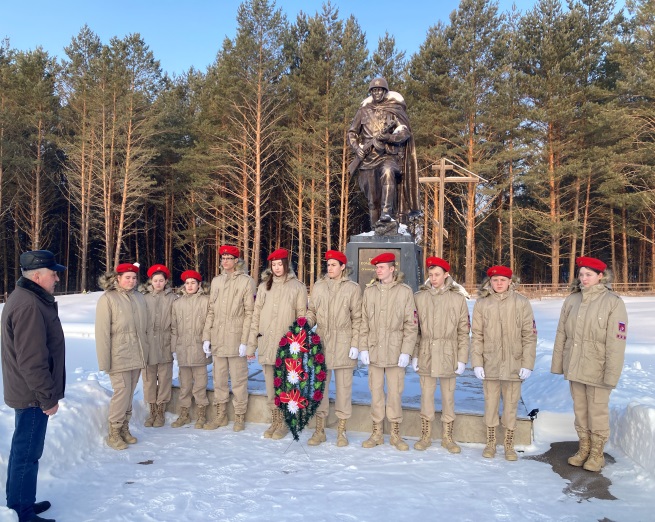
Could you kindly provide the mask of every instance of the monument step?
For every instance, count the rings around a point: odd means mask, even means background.
[[[456,442],[467,443],[486,443],[486,428],[481,414],[456,412],[456,419],[454,425],[453,438]],[[270,412],[265,394],[261,393],[250,393],[245,421],[265,425],[270,423]],[[370,404],[362,401],[353,401],[352,415],[347,424],[347,430],[368,433],[372,428],[372,422],[370,416]],[[421,422],[418,407],[403,406],[403,420],[400,431],[402,436],[417,439],[421,436]],[[519,446],[524,446],[532,444],[532,421],[527,418],[518,417],[514,438],[515,444]],[[436,411],[432,429],[432,440],[440,440],[442,435],[441,411]],[[172,392],[172,398],[167,407],[167,411],[177,414],[178,410],[177,403],[180,389],[174,386]],[[334,402],[330,399],[330,409],[326,427],[335,430],[338,422],[334,409]],[[232,404],[232,395],[228,403],[228,415],[230,422],[234,421],[234,412]],[[208,421],[214,418],[215,410],[210,406],[207,410]],[[497,439],[501,445],[504,437],[504,433],[500,427]],[[210,404],[213,404],[213,391],[208,389],[207,393]],[[386,420],[383,429],[387,435],[390,431],[390,425]],[[314,424],[313,420],[306,430],[313,430]],[[192,418],[195,418],[195,404],[192,410]]]

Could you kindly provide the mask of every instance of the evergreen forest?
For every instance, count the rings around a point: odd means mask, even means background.
[[[655,279],[655,0],[629,0],[618,10],[613,0],[539,0],[531,10],[502,12],[491,0],[463,0],[445,23],[437,22],[429,29],[419,50],[410,56],[397,48],[393,33],[370,45],[356,18],[345,18],[327,1],[320,12],[302,13],[292,21],[273,0],[245,0],[238,10],[236,34],[218,46],[214,63],[203,71],[191,69],[179,76],[168,75],[139,33],[104,42],[86,25],[56,57],[40,48],[28,51],[13,48],[8,40],[0,42],[0,296],[11,292],[20,273],[18,259],[22,250],[50,249],[68,269],[58,291],[98,291],[97,277],[120,262],[165,263],[177,279],[184,269],[198,269],[208,281],[218,272],[218,246],[225,243],[238,246],[253,278],[258,279],[272,249],[289,248],[299,279],[309,286],[323,273],[323,254],[331,248],[344,251],[350,236],[371,230],[365,201],[347,167],[352,158],[345,134],[373,78],[384,75],[391,89],[404,95],[415,139],[421,177],[436,176],[433,166],[443,158],[481,177],[480,183],[450,183],[445,190],[444,223],[438,223],[438,187],[434,182],[420,185],[423,215],[408,225],[426,255],[434,255],[443,225],[443,256],[451,262],[453,277],[472,290],[491,264],[509,264],[524,283],[555,285],[572,281],[576,256],[597,256],[612,266],[617,283],[653,288]]]

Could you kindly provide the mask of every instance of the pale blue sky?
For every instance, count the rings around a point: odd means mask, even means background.
[[[115,0],[111,1],[89,0],[0,0],[0,39],[9,38],[11,47],[22,50],[28,50],[41,46],[51,54],[63,58],[64,49],[85,23],[107,44],[112,36],[123,37],[128,34],[139,32],[161,64],[163,70],[171,74],[180,74],[192,66],[202,71],[213,62],[225,37],[234,38],[236,29],[236,13],[241,0]],[[425,38],[428,28],[440,20],[447,22],[450,13],[458,7],[460,0],[333,0],[331,4],[339,9],[340,18],[345,19],[353,13],[366,34],[369,48],[375,48],[379,38],[387,31],[395,37],[397,49],[406,51],[408,58],[417,51]],[[322,9],[323,0],[277,0],[276,5],[294,22],[300,9],[311,15]],[[526,11],[535,4],[535,0],[499,0],[500,11],[510,10],[514,3],[519,11]]]

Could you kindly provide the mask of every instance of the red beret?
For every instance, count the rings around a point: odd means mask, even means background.
[[[576,265],[579,267],[586,267],[595,270],[599,272],[604,272],[608,266],[604,262],[599,259],[591,257],[578,257],[576,260]]]
[[[385,252],[371,259],[371,263],[372,265],[376,265],[379,263],[392,263],[396,261],[395,256],[393,253],[389,252]]]
[[[511,278],[513,273],[510,267],[502,266],[491,266],[487,271],[487,276],[490,277],[497,276],[501,276]]]
[[[115,269],[115,271],[119,274],[120,274],[128,272],[133,272],[137,274],[139,273],[139,264],[137,263],[131,264],[133,263],[122,263],[118,265],[117,265]]]
[[[184,283],[189,278],[193,278],[200,282],[202,281],[202,277],[201,274],[196,271],[192,270],[185,270],[181,275],[181,279]]]
[[[442,268],[446,272],[450,272],[450,267],[449,263],[445,260],[441,258],[437,257],[429,257],[426,261],[427,269],[437,266]]]
[[[150,267],[147,272],[147,276],[150,278],[157,272],[161,272],[165,275],[166,279],[170,279],[171,275],[169,269],[165,266],[161,264],[155,264]]]
[[[279,260],[288,258],[288,252],[285,248],[280,248],[271,253],[267,258],[268,261]]]
[[[219,255],[228,254],[226,255],[231,255],[236,258],[240,258],[240,252],[238,248],[234,246],[228,245],[222,245],[219,249]]]
[[[328,250],[325,254],[325,260],[328,260],[333,259],[338,261],[342,264],[346,264],[347,262],[347,257],[342,252],[335,250]]]

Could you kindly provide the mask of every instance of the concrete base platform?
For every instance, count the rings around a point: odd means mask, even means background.
[[[458,413],[454,425],[453,439],[458,442],[469,443],[486,443],[486,428],[484,424],[482,414],[468,413]],[[265,394],[250,392],[246,417],[246,422],[268,424],[272,421]],[[363,402],[353,402],[353,410],[347,426],[348,431],[370,432],[372,428],[372,422],[370,416],[370,404]],[[403,406],[404,417],[401,426],[401,435],[411,438],[419,439],[421,431],[421,422],[418,408],[409,406]],[[514,438],[516,445],[522,446],[531,444],[532,438],[532,420],[524,418],[518,418]],[[440,440],[442,435],[441,413],[436,411],[432,431],[432,440]],[[180,389],[174,386],[171,400],[168,404],[167,411],[175,413],[179,412],[177,405]],[[336,429],[338,419],[334,412],[334,402],[330,399],[330,410],[327,423],[327,428]],[[230,421],[234,421],[234,412],[231,398],[228,404],[228,416]],[[497,435],[498,444],[502,445],[504,434],[501,426]],[[210,406],[207,411],[208,419],[214,419],[214,408]],[[208,389],[207,394],[211,405],[213,402],[213,391]],[[389,422],[385,420],[384,430],[387,435],[390,431]],[[313,429],[313,420],[305,431]],[[195,418],[195,404],[192,410],[192,418]],[[220,429],[232,429],[230,425]]]

